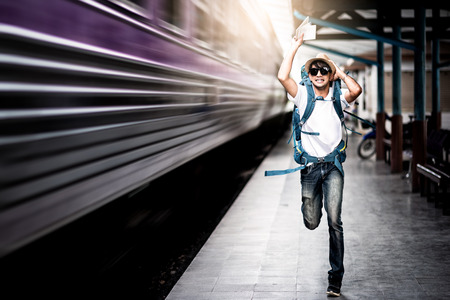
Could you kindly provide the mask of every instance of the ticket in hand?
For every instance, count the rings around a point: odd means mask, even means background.
[[[296,30],[296,35],[297,39],[300,38],[301,33],[305,33],[304,34],[303,40],[312,40],[316,39],[316,25],[312,25],[310,21],[309,23],[309,17],[307,17],[300,25]]]

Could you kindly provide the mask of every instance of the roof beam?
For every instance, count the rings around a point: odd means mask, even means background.
[[[401,41],[402,40],[397,40],[379,35],[373,33],[352,28],[340,25],[319,19],[310,17],[310,21],[313,23],[321,26],[333,28],[339,30],[358,36],[379,41],[380,42],[387,43],[393,45],[399,46],[399,47],[411,50],[415,50],[416,49],[415,45]],[[306,19],[307,16],[303,15],[296,10],[294,12],[294,16],[299,19],[302,20]]]
[[[379,24],[376,19],[368,19],[354,18],[350,20],[340,20],[338,19],[330,21],[336,25],[355,28],[358,27],[380,27],[378,26],[387,27],[392,27],[396,25],[403,27],[415,27],[415,18],[399,18],[395,20],[389,19],[383,20],[383,24]],[[435,17],[433,18],[429,17],[426,21],[427,26],[437,26],[440,28],[444,28],[444,30],[450,27],[450,17]],[[346,12],[346,13],[350,15],[350,12]],[[327,21],[329,21],[331,19],[327,18]]]
[[[310,1],[296,0],[292,0],[292,6],[300,8],[302,12],[307,10],[316,11],[324,11],[329,10],[334,8],[338,8],[341,10],[366,9],[377,9],[377,1],[369,0],[361,0],[357,1],[351,0],[332,0]]]
[[[326,34],[317,33],[315,38],[322,40],[349,40],[364,39],[361,37],[357,36],[346,33]],[[426,32],[426,37],[427,41],[429,41],[433,39],[433,37],[437,37],[443,40],[450,40],[450,31],[443,32],[439,33],[436,33],[429,31]],[[412,30],[407,32],[403,32],[402,31],[401,36],[403,40],[414,40],[415,36],[415,34]],[[386,32],[386,34],[382,36],[389,38]]]
[[[450,66],[450,61],[445,61],[447,62],[444,62],[437,64],[437,68],[442,68],[448,66]]]
[[[398,0],[394,1],[380,0],[357,0],[359,1],[351,0],[326,0],[314,1],[296,0],[292,0],[292,6],[304,12],[307,11],[327,11],[331,9],[339,10],[343,11],[347,10],[364,9],[392,9],[393,6],[404,9],[413,9],[417,6],[417,2],[409,0]],[[450,8],[450,1],[439,1],[433,0],[431,1],[422,1],[425,8],[435,8],[446,9]]]
[[[341,33],[333,34],[321,34],[317,33],[316,36],[317,39],[324,40],[350,40],[361,39],[361,37],[356,36],[347,34],[345,33],[339,34]]]

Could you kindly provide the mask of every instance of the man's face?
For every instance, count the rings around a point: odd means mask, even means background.
[[[331,70],[328,66],[325,65],[319,66],[316,64],[312,64],[309,71],[309,77],[312,83],[318,88],[327,88],[330,82]]]

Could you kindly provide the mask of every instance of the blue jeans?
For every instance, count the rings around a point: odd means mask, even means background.
[[[328,273],[328,277],[329,281],[340,287],[344,273],[344,264],[343,266],[344,250],[343,229],[341,217],[343,194],[344,178],[342,174],[332,162],[327,162],[310,165],[301,171],[302,201],[302,210],[305,227],[312,230],[318,227],[322,214],[322,208],[324,205],[327,216],[329,231],[329,258],[331,269]]]

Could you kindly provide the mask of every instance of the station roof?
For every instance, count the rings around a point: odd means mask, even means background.
[[[376,60],[377,41],[369,35],[386,38],[390,40],[395,39],[393,35],[394,27],[398,26],[401,38],[399,42],[407,44],[414,45],[416,21],[415,14],[415,9],[421,6],[425,9],[426,19],[427,60],[431,60],[431,40],[435,37],[439,38],[441,62],[450,60],[450,2],[429,0],[421,2],[400,0],[393,1],[379,0],[322,0],[318,1],[302,0],[287,0],[291,5],[282,11],[278,9],[278,23],[273,21],[275,27],[282,27],[283,33],[279,33],[281,45],[285,50],[289,45],[293,33],[302,21],[302,17],[309,16],[311,22],[317,26],[316,40],[306,41],[305,45],[315,46],[318,48],[305,47],[301,50],[300,60],[304,61],[320,52],[324,52],[319,48],[328,49],[347,54],[348,57],[329,53],[330,57],[342,65],[351,65],[357,68],[365,65],[352,59],[351,56],[361,57],[370,60]],[[410,49],[402,48],[403,60],[407,62],[413,60],[414,52]],[[392,45],[384,42],[385,52],[385,61],[389,62]],[[347,31],[339,30],[340,27],[355,30],[363,33],[367,33],[368,37],[353,34]],[[335,25],[334,27],[325,26],[321,23],[329,23]]]

